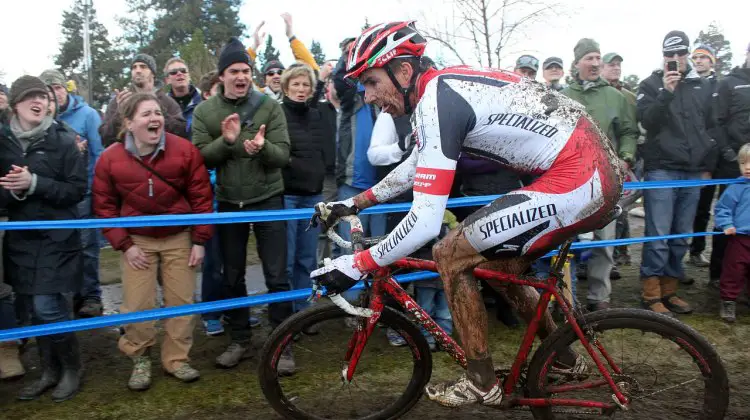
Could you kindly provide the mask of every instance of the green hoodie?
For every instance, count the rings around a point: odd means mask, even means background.
[[[221,123],[225,118],[235,113],[240,113],[249,96],[235,100],[224,98],[223,87],[220,85],[217,94],[199,104],[194,111],[192,129],[192,141],[201,152],[207,168],[217,168],[216,193],[217,201],[230,203],[241,206],[256,203],[283,193],[284,189],[281,169],[288,164],[290,144],[285,115],[278,102],[271,100],[264,100],[251,119],[252,123],[250,127],[243,126],[240,134],[234,144],[227,143],[222,136]],[[261,125],[266,125],[264,146],[258,154],[251,156],[244,149],[244,140],[253,140]]]
[[[639,132],[636,119],[636,107],[628,102],[625,96],[603,79],[599,78],[595,81],[582,84],[578,81],[567,86],[561,93],[582,104],[586,110],[597,122],[600,128],[611,140],[620,158],[632,162],[635,154]]]

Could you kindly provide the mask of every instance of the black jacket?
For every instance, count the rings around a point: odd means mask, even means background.
[[[290,153],[289,164],[283,170],[285,194],[292,195],[314,195],[322,192],[326,169],[324,155],[324,145],[333,134],[316,107],[311,107],[309,103],[294,102],[285,96],[282,107],[285,113],[290,141]]]
[[[720,128],[718,142],[737,153],[743,144],[750,142],[750,69],[745,65],[741,67],[737,67],[719,82],[717,98],[715,107],[717,120]],[[722,153],[722,160],[719,166],[719,176],[724,177],[736,177],[740,175],[736,160],[728,161],[727,157],[731,159],[733,152]]]
[[[76,134],[54,121],[43,138],[31,144],[25,153],[7,124],[0,132],[0,172],[7,175],[12,165],[28,167],[30,172],[37,176],[36,189],[23,200],[16,199],[6,189],[0,189],[0,206],[7,206],[10,221],[63,220],[71,220],[79,218],[77,207],[87,189],[87,167],[83,156],[76,146]],[[51,294],[77,291],[82,274],[82,253],[79,229],[41,229],[37,230],[11,230],[5,233],[5,277],[18,294]]]
[[[718,150],[714,139],[716,126],[712,111],[712,89],[709,81],[701,77],[691,68],[678,84],[673,94],[663,88],[663,70],[656,71],[640,83],[637,100],[637,112],[638,120],[647,132],[646,142],[642,151],[646,170],[664,169],[695,172],[704,171],[712,171],[715,167]]]

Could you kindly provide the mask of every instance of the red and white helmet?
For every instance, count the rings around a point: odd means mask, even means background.
[[[424,53],[426,45],[426,39],[414,28],[415,21],[403,21],[379,24],[365,30],[350,46],[346,69],[346,77],[356,79],[366,70],[370,68],[381,68],[395,58],[412,56],[421,57]]]

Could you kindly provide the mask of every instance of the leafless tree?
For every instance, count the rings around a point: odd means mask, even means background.
[[[428,39],[436,41],[453,53],[461,63],[466,64],[465,53],[462,45],[470,46],[479,65],[491,67],[498,65],[507,48],[515,43],[523,33],[534,25],[540,23],[552,15],[555,8],[561,8],[560,3],[552,3],[547,0],[444,0],[450,11],[450,15],[432,19],[423,13],[423,24],[418,27]],[[436,8],[441,11],[447,8]]]

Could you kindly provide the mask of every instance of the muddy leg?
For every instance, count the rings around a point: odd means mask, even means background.
[[[444,284],[445,293],[449,304],[455,328],[458,332],[467,357],[468,366],[467,373],[469,378],[478,386],[483,389],[488,389],[496,382],[496,378],[488,344],[488,325],[487,314],[478,287],[477,282],[472,273],[474,267],[486,259],[477,253],[463,236],[461,226],[451,232],[433,248],[433,255]]]

